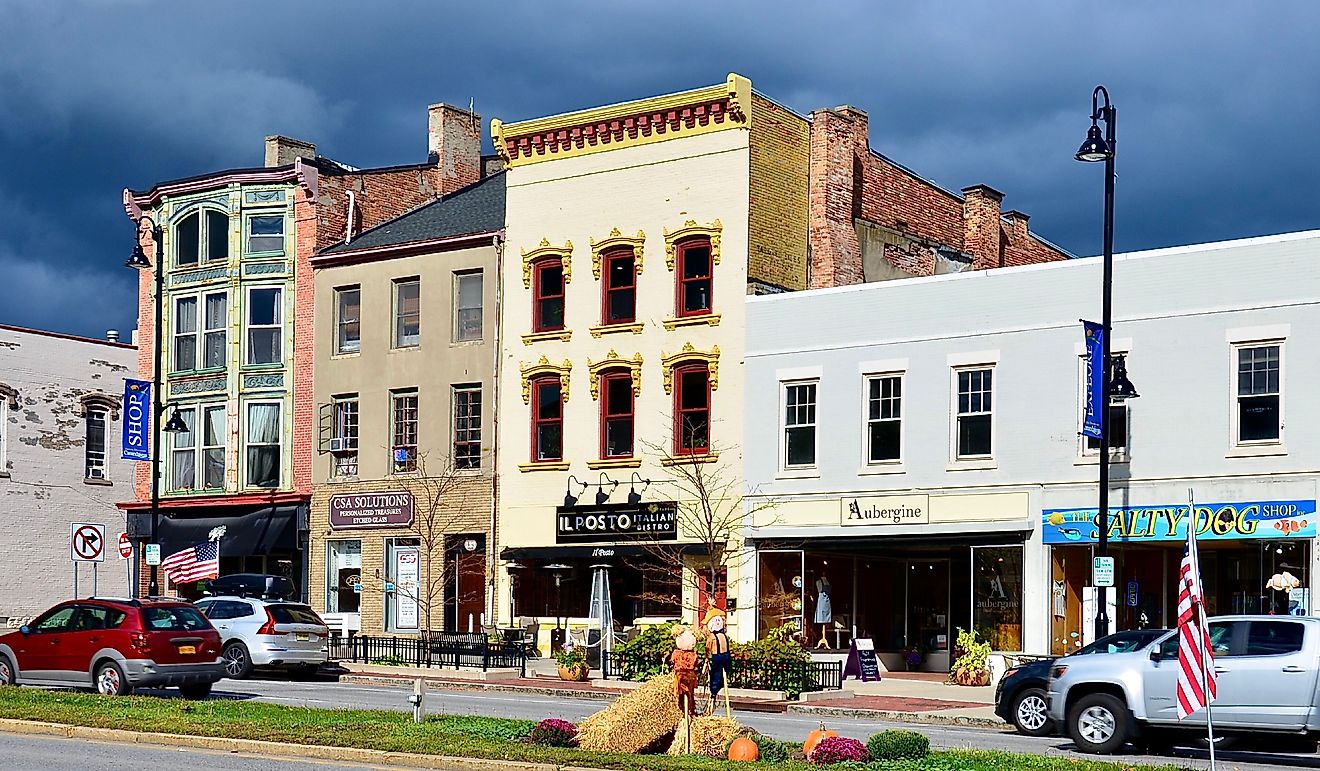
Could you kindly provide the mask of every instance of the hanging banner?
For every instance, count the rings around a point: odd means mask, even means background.
[[[147,437],[150,428],[151,402],[151,382],[141,380],[125,379],[124,404],[124,421],[122,435],[122,459],[137,461],[151,461],[150,450]]]
[[[1085,395],[1082,434],[1099,440],[1102,436],[1103,388],[1106,371],[1104,364],[1104,326],[1093,322],[1083,321],[1086,347],[1085,368]]]
[[[1195,517],[1197,538],[1204,540],[1312,538],[1317,536],[1316,500],[1252,502],[1197,504]],[[1108,541],[1130,543],[1186,540],[1189,507],[1184,504],[1141,507],[1110,508]],[[1045,544],[1096,543],[1099,535],[1097,509],[1048,509],[1043,511],[1042,533]]]

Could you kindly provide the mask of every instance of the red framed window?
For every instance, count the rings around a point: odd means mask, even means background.
[[[533,461],[561,461],[563,456],[563,417],[562,386],[558,376],[552,375],[537,378],[531,382],[532,419],[531,453]]]
[[[601,458],[623,458],[632,457],[634,453],[634,400],[632,374],[627,371],[612,371],[604,374],[600,381],[601,439]]]
[[[634,322],[636,318],[636,281],[635,258],[632,246],[606,252],[602,257],[605,273],[602,285],[602,323],[606,325],[628,323]]]
[[[709,239],[698,238],[685,241],[677,245],[677,258],[676,263],[678,273],[676,314],[681,317],[707,314],[711,313],[713,285],[712,272],[712,251]]]
[[[705,364],[675,367],[674,375],[675,455],[703,454],[709,451],[711,414],[709,371]]]
[[[713,597],[715,606],[723,610],[728,610],[727,591],[727,567],[721,566],[716,569],[714,590]],[[712,598],[710,587],[711,578],[709,567],[697,570],[698,582],[698,614],[704,614],[708,605],[708,600]]]
[[[563,265],[558,255],[538,262],[533,265],[534,279],[533,315],[535,332],[555,331],[564,329],[564,311],[565,307]]]

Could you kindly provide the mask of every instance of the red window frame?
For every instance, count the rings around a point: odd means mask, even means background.
[[[562,461],[563,455],[563,397],[561,381],[557,375],[543,375],[533,379],[530,384],[531,410],[531,449],[530,456],[533,462],[553,462]],[[540,429],[544,426],[548,427],[558,425],[560,438],[560,449],[558,457],[539,457],[539,441]],[[559,414],[555,417],[546,417],[541,415],[541,390],[547,387],[552,387],[560,389]]]
[[[709,452],[711,437],[711,397],[709,367],[705,364],[695,364],[676,366],[673,373],[674,455],[700,455]],[[683,408],[682,403],[684,378],[700,373],[704,377],[706,382],[704,407],[694,408]],[[706,447],[685,447],[684,431],[685,417],[690,414],[694,415],[705,413],[706,433]]]
[[[710,240],[704,236],[683,241],[676,245],[677,257],[675,264],[676,270],[676,316],[681,317],[707,315],[713,313],[713,252]],[[688,285],[700,283],[704,281],[707,285],[708,308],[688,311],[685,304],[686,290]],[[685,270],[688,251],[696,248],[704,248],[707,252],[707,271],[704,275],[688,278]]]
[[[714,598],[716,607],[722,610],[728,611],[727,592],[727,567],[721,566],[716,569]],[[703,615],[708,607],[710,576],[708,567],[696,571],[698,576],[698,613]]]
[[[602,302],[601,313],[602,325],[628,324],[636,321],[636,305],[637,301],[636,286],[636,267],[635,254],[632,247],[624,247],[607,251],[602,256]],[[633,294],[632,313],[625,318],[611,318],[611,301],[613,294],[631,290]],[[621,260],[628,260],[632,265],[628,285],[614,287],[610,285],[613,264]]]
[[[565,328],[563,317],[566,311],[565,292],[566,287],[563,278],[563,264],[559,255],[535,261],[532,266],[533,274],[533,323],[535,332],[559,331]],[[558,299],[561,304],[561,320],[558,326],[547,326],[542,318],[542,306],[544,301]],[[561,274],[559,294],[545,294],[542,283],[543,272],[549,268],[558,268]]]
[[[635,399],[633,391],[633,381],[631,372],[626,370],[611,370],[601,375],[599,388],[600,414],[599,436],[600,442],[600,458],[605,459],[630,458],[634,456],[636,439],[635,428]],[[628,419],[630,425],[631,443],[626,453],[610,453],[608,443],[608,425],[610,420]],[[628,404],[626,412],[611,413],[609,406],[610,384],[620,382],[627,383]]]

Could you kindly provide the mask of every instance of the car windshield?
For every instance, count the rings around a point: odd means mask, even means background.
[[[1091,643],[1070,655],[1075,656],[1097,654],[1127,653],[1140,649],[1161,635],[1164,630],[1147,630],[1145,631],[1113,634],[1095,641]]]
[[[206,618],[194,608],[190,606],[170,606],[142,608],[142,616],[144,627],[150,631],[198,631],[210,629],[210,625]]]
[[[276,623],[282,623],[324,625],[324,623],[308,605],[284,604],[266,606]]]

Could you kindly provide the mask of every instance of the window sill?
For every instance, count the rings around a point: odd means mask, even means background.
[[[1225,456],[1227,458],[1266,457],[1288,456],[1287,448],[1282,443],[1271,443],[1269,444],[1249,445],[1237,446],[1229,449]]]
[[[717,313],[709,313],[696,315],[664,319],[662,323],[666,330],[672,331],[678,328],[703,325],[704,324],[712,327],[718,326],[721,320],[721,314]]]
[[[594,326],[589,328],[590,333],[593,338],[599,338],[605,335],[626,333],[639,334],[643,333],[644,325],[643,321],[627,324],[617,324]]]
[[[359,475],[335,475],[330,477],[327,481],[328,484],[337,484],[352,483],[360,481]]]
[[[98,486],[113,486],[113,481],[106,479],[88,478],[84,478],[83,482],[85,485]]]
[[[666,467],[671,467],[699,463],[714,463],[718,461],[719,457],[719,452],[710,452],[708,453],[698,453],[674,456],[668,456],[660,460],[660,465]]]
[[[286,256],[286,249],[280,249],[280,250],[264,252],[244,252],[241,259],[245,260],[252,259],[266,259],[279,257],[281,258]]]
[[[946,467],[946,471],[951,471],[990,470],[997,469],[997,462],[992,458],[985,458],[981,459],[977,459],[955,460]]]
[[[227,371],[225,366],[200,369],[186,370],[168,372],[167,379],[186,379],[195,377],[199,378],[219,374],[223,374]]]
[[[592,470],[603,469],[628,468],[640,468],[642,460],[640,458],[615,458],[587,461],[587,467]]]
[[[0,479],[11,479],[11,474],[7,471],[0,471]]]
[[[483,475],[483,469],[480,467],[475,467],[471,468],[455,468],[453,474],[458,477],[479,477]]]
[[[343,351],[332,353],[331,360],[356,358],[361,356],[361,350],[347,351]]]
[[[466,340],[451,340],[450,347],[459,347],[479,345],[484,342],[484,338],[476,338],[478,339]]]
[[[776,474],[776,479],[805,479],[820,478],[820,473],[819,469],[815,467],[807,468],[779,469]]]
[[[1074,459],[1073,464],[1076,466],[1088,466],[1093,465],[1098,466],[1100,457],[1097,453],[1092,455],[1080,456]],[[1130,462],[1130,456],[1125,452],[1110,452],[1110,464],[1125,464]]]
[[[572,330],[553,330],[552,331],[522,334],[521,338],[524,345],[531,345],[537,342],[549,341],[556,340],[564,342],[570,341],[572,336]]]
[[[859,476],[904,474],[906,471],[904,464],[900,461],[871,464],[864,466],[857,472]]]
[[[270,370],[283,369],[285,365],[284,362],[275,362],[271,363],[248,363],[242,365],[242,371],[263,370]]]
[[[388,354],[402,354],[420,350],[420,343],[417,344],[404,346],[391,346],[388,350]]]
[[[570,462],[566,461],[559,461],[553,462],[543,461],[523,464],[518,465],[519,471],[524,473],[542,471],[567,471],[570,467]]]

